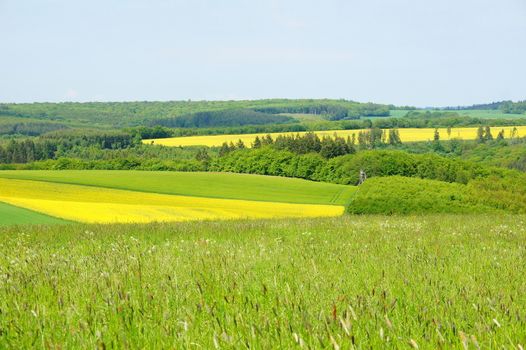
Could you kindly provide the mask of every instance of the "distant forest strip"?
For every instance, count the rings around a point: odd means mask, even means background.
[[[93,127],[127,127],[143,125],[166,118],[170,119],[202,112],[209,112],[231,110],[252,110],[256,112],[267,114],[276,114],[274,113],[264,113],[263,110],[268,109],[286,111],[309,111],[326,114],[328,119],[358,118],[367,115],[378,115],[389,116],[389,109],[396,109],[394,105],[387,105],[357,102],[345,100],[333,100],[329,99],[305,100],[272,99],[271,100],[237,101],[178,101],[156,102],[99,102],[77,103],[70,102],[62,103],[1,104],[0,105],[0,115],[24,118],[30,118],[67,123],[73,123],[77,125],[89,125]]]
[[[470,106],[447,107],[442,109],[449,110],[500,110],[504,113],[509,114],[522,114],[526,113],[526,100],[520,101],[515,102],[511,101],[504,101],[494,102],[486,104],[478,104]]]
[[[343,100],[260,100],[256,101],[196,101],[97,103],[44,103],[22,104],[0,104],[0,135],[38,136],[60,128],[89,128],[106,129],[137,128],[144,138],[215,134],[269,132],[326,130],[335,129],[360,129],[374,127],[384,128],[477,126],[482,125],[502,126],[507,125],[519,125],[522,119],[518,113],[524,113],[524,102],[499,103],[478,108],[496,108],[507,113],[514,113],[515,119],[498,118],[487,119],[464,115],[453,107],[448,110],[417,110],[411,107],[398,107],[391,105],[358,102]],[[394,118],[390,115],[392,110],[399,110]],[[161,130],[163,135],[151,135]],[[306,119],[301,116],[315,116]]]
[[[54,131],[68,128],[68,126],[63,124],[58,123],[42,122],[2,122],[0,119],[0,135],[9,135],[38,136],[50,132]]]
[[[152,121],[149,125],[156,125],[174,128],[196,128],[219,127],[226,127],[250,125],[275,124],[281,124],[295,121],[292,117],[264,113],[248,109],[236,109],[234,110],[215,111],[205,112],[200,112],[193,114],[176,117],[160,119]]]

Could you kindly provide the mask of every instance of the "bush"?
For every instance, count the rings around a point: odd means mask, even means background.
[[[397,176],[379,177],[368,180],[360,186],[348,205],[348,212],[354,214],[413,214],[436,213],[473,213],[497,211],[497,208],[480,204],[464,184],[448,183],[439,181]]]

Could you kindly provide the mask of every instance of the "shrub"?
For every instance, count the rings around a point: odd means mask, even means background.
[[[348,212],[354,214],[413,214],[436,213],[471,213],[496,211],[496,208],[481,204],[468,189],[466,185],[430,180],[397,176],[379,177],[370,179],[360,186],[348,205]]]

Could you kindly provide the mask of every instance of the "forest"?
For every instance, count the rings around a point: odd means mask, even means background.
[[[274,112],[279,109],[283,111],[309,111],[329,118],[336,111],[341,114],[332,117],[339,119],[348,117],[357,118],[361,116],[374,115],[388,116],[391,106],[342,100],[321,99],[317,100],[300,100],[274,99],[272,100],[238,101],[205,101],[127,102],[49,103],[11,104],[0,104],[0,116],[63,122],[71,126],[84,127],[88,126],[103,128],[113,127],[118,128],[145,125],[159,120],[180,117],[189,118],[189,115],[201,112],[213,112],[229,110],[253,110],[253,111],[270,109]]]

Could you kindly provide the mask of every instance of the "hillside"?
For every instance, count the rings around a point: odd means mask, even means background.
[[[180,121],[173,121],[173,118],[182,117],[181,125],[196,126],[195,122],[187,121],[194,118],[195,113],[212,112],[216,113],[216,117],[222,118],[219,111],[246,110],[251,110],[253,115],[266,116],[267,122],[290,120],[291,117],[273,116],[280,113],[300,113],[321,114],[333,119],[354,118],[369,115],[389,115],[389,107],[385,105],[360,103],[352,101],[323,99],[315,100],[299,100],[276,99],[272,100],[222,101],[199,101],[131,102],[47,103],[15,104],[0,104],[0,116],[15,118],[21,123],[32,118],[44,122],[52,122],[77,127],[118,128],[161,123],[172,121],[176,127]],[[207,123],[206,125],[221,125],[221,121],[213,124]]]
[[[229,199],[240,199],[262,201],[313,204],[326,204],[343,205],[347,202],[354,191],[354,187],[327,183],[280,177],[228,173],[174,172],[110,171],[72,171],[0,171],[0,178],[42,181],[68,184],[87,185],[97,187],[166,194]]]
[[[125,223],[264,218],[339,216],[344,212],[344,205],[354,191],[355,187],[313,182],[303,180],[249,175],[202,173],[182,173],[154,172],[146,173],[127,171],[111,172],[107,171],[19,172],[1,171],[0,176],[0,204],[0,224],[47,223],[62,223],[54,218],[70,221],[94,223]]]

